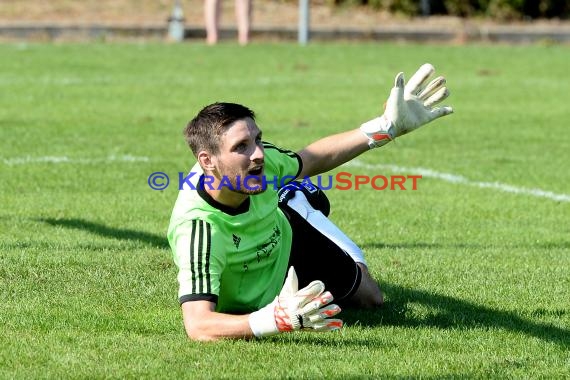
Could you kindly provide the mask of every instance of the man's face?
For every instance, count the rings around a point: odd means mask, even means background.
[[[213,174],[225,183],[230,182],[232,189],[228,189],[239,193],[252,195],[260,193],[264,191],[262,178],[264,173],[264,152],[261,139],[261,132],[251,117],[237,121],[231,125],[221,137],[219,152],[215,157],[215,162],[216,170]]]

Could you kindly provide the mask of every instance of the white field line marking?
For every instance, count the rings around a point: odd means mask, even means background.
[[[485,182],[473,181],[463,176],[448,173],[438,172],[431,169],[418,167],[403,167],[391,164],[368,164],[358,160],[354,160],[344,165],[358,167],[369,169],[382,169],[389,170],[393,172],[405,172],[422,175],[422,177],[439,179],[447,182],[483,188],[489,188],[509,193],[545,198],[561,202],[570,202],[570,194],[559,194],[549,191],[536,188],[530,189],[497,182]]]
[[[29,156],[9,158],[2,158],[2,162],[6,165],[10,166],[32,164],[50,163],[57,164],[92,164],[118,162],[147,162],[151,160],[148,157],[127,155],[113,155],[103,158],[71,158],[67,156],[43,156],[35,157]]]

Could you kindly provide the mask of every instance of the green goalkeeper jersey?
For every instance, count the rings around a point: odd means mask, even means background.
[[[251,196],[236,210],[220,204],[211,198],[198,184],[203,172],[197,163],[192,169],[186,185],[179,193],[170,222],[168,237],[178,269],[179,302],[205,300],[216,303],[216,311],[232,313],[247,313],[257,310],[271,302],[280,291],[287,271],[292,239],[291,228],[284,214],[278,207],[277,187],[285,184],[297,177],[302,168],[301,159],[296,153],[280,149],[265,142],[265,176],[267,183],[267,191]]]

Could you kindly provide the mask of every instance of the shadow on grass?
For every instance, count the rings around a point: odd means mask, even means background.
[[[381,283],[381,287],[389,298],[382,309],[371,311],[348,309],[343,310],[343,318],[348,324],[357,323],[363,326],[392,326],[416,328],[421,327],[444,329],[466,329],[479,328],[502,329],[538,338],[542,340],[554,343],[566,348],[570,347],[570,330],[546,324],[531,321],[512,312],[502,311],[488,307],[478,305],[462,300],[447,296],[425,291],[411,289],[392,284]],[[413,303],[419,304],[431,310],[421,316],[413,315],[408,305]]]
[[[157,247],[161,249],[169,249],[169,245],[166,236],[162,236],[144,232],[129,229],[115,228],[109,227],[102,224],[75,218],[67,219],[44,218],[37,220],[54,226],[59,226],[71,229],[82,230],[90,232],[103,237],[107,237],[124,240],[131,240],[138,241],[153,247]]]

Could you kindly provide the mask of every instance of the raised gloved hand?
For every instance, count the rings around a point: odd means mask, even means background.
[[[379,147],[438,118],[452,113],[453,109],[447,106],[441,107],[432,107],[449,96],[445,78],[440,76],[425,85],[428,79],[435,71],[434,67],[426,62],[410,79],[406,86],[403,73],[397,74],[394,86],[387,101],[384,114],[361,125],[360,129],[369,139],[370,148]]]
[[[272,335],[282,332],[304,329],[316,331],[330,331],[342,328],[343,320],[330,318],[342,311],[337,304],[329,304],[333,299],[332,293],[326,291],[322,281],[314,281],[304,288],[298,291],[298,280],[294,268],[291,266],[281,292],[272,303],[249,315],[249,324],[256,337]]]

